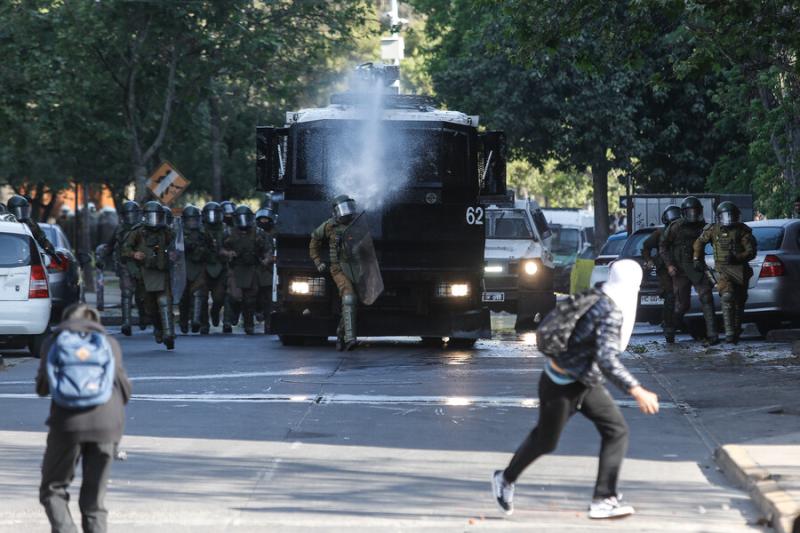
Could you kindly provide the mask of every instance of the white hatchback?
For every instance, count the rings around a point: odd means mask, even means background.
[[[38,356],[42,342],[48,333],[51,308],[51,301],[45,261],[27,226],[8,217],[0,217],[0,343],[14,347],[27,346],[34,356]]]

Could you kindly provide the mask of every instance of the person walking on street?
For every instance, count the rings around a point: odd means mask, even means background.
[[[695,196],[688,196],[681,204],[682,218],[674,221],[667,228],[660,243],[659,253],[667,268],[668,273],[672,277],[676,303],[676,322],[682,322],[684,316],[690,307],[691,287],[695,288],[699,298],[706,326],[706,345],[715,345],[719,343],[715,317],[712,291],[713,286],[707,275],[707,269],[704,261],[698,262],[694,260],[693,244],[702,233],[705,226],[702,203]]]
[[[228,278],[228,299],[233,305],[225,308],[225,325],[229,332],[235,307],[241,309],[245,333],[252,336],[255,332],[254,327],[254,317],[256,300],[259,287],[259,268],[266,265],[271,259],[271,253],[267,248],[266,239],[262,231],[255,226],[254,214],[249,207],[243,205],[236,208],[234,215],[234,228],[224,240],[222,255],[229,259],[231,268]]]
[[[736,344],[741,336],[744,307],[747,300],[749,280],[754,273],[748,262],[756,257],[757,246],[750,227],[741,222],[740,210],[733,202],[726,201],[719,204],[716,211],[717,223],[708,225],[693,245],[694,261],[698,263],[704,261],[705,247],[708,242],[712,243],[716,271],[718,276],[717,286],[720,296],[725,334],[725,342]]]
[[[175,259],[170,257],[169,249],[174,240],[174,232],[167,226],[166,213],[157,201],[148,201],[144,207],[144,223],[134,230],[123,247],[122,256],[136,262],[140,266],[145,289],[145,306],[150,319],[154,326],[154,337],[157,343],[163,343],[169,351],[174,349],[175,335],[170,275],[170,262]]]
[[[201,223],[201,210],[192,204],[183,208],[182,217],[184,229],[184,242],[186,266],[187,282],[179,303],[180,328],[183,334],[188,333],[191,321],[191,331],[195,333],[199,332],[203,323],[203,307],[207,307],[206,270],[206,263],[210,255],[214,253],[214,245],[212,237],[206,232]]]
[[[42,474],[39,495],[54,533],[78,533],[68,507],[69,497],[68,489],[74,477],[77,464],[82,461],[82,482],[79,499],[83,533],[103,533],[107,531],[107,512],[104,501],[116,444],[121,440],[125,419],[124,408],[131,396],[132,387],[124,369],[121,348],[117,341],[105,331],[100,322],[99,311],[85,304],[74,304],[65,310],[62,321],[43,345],[36,381],[36,391],[39,396],[52,396],[48,425],[49,429],[42,467]],[[74,388],[76,382],[87,386]]]
[[[208,297],[211,296],[211,305],[210,314],[211,322],[215,327],[220,325],[220,314],[224,304],[226,295],[228,270],[226,262],[221,255],[223,243],[226,235],[226,230],[223,221],[223,209],[217,202],[207,202],[202,209],[203,224],[204,228],[211,239],[212,246],[206,261],[206,288],[207,292],[202,299],[201,316],[201,325],[200,332],[202,336],[210,332],[209,318]]]
[[[663,330],[666,342],[671,344],[675,342],[676,327],[675,320],[675,298],[672,280],[662,259],[659,254],[659,246],[665,230],[670,224],[681,217],[681,209],[675,205],[670,205],[663,210],[661,220],[664,228],[656,228],[644,242],[642,246],[642,257],[648,270],[654,268],[659,282],[660,294],[664,301],[663,306]]]
[[[634,260],[620,260],[610,265],[608,282],[561,303],[539,326],[543,341],[547,338],[546,330],[552,328],[553,336],[560,336],[560,342],[542,342],[540,348],[548,358],[539,382],[539,421],[520,446],[505,469],[495,471],[492,477],[493,492],[498,505],[507,515],[513,512],[514,485],[524,470],[538,458],[555,450],[562,431],[571,416],[578,411],[593,422],[601,436],[598,473],[589,512],[589,518],[612,518],[633,514],[634,508],[622,502],[617,487],[620,469],[628,446],[628,429],[621,411],[603,384],[604,376],[636,400],[642,413],[656,414],[659,408],[657,395],[643,388],[619,360],[620,353],[626,349],[634,327],[642,269]]]
[[[268,335],[272,305],[273,268],[275,257],[275,219],[276,217],[272,201],[270,200],[255,215],[258,229],[262,231],[269,260],[266,264],[259,265],[259,288],[257,300],[258,315],[262,316],[264,324],[264,333]]]

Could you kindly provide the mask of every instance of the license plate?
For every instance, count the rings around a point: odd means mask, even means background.
[[[505,296],[504,292],[484,292],[482,296],[482,302],[504,302]]]
[[[641,297],[641,301],[640,299],[642,305],[664,305],[664,299],[658,296],[652,296],[646,295]]]

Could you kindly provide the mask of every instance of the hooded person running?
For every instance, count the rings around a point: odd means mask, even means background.
[[[659,408],[657,395],[644,389],[619,360],[618,355],[626,349],[634,327],[642,269],[634,260],[621,260],[611,264],[608,281],[589,292],[598,300],[578,319],[565,351],[555,359],[549,357],[539,383],[539,422],[517,450],[506,469],[495,471],[492,480],[494,494],[499,507],[507,514],[512,514],[514,485],[523,470],[540,457],[555,450],[561,433],[570,417],[578,411],[593,422],[601,436],[598,473],[592,501],[589,508],[589,518],[611,518],[633,514],[633,507],[623,503],[617,489],[619,473],[628,443],[628,429],[621,411],[603,384],[604,376],[635,399],[644,414],[656,414]]]

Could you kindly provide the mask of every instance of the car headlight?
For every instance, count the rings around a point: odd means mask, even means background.
[[[466,283],[454,283],[440,282],[436,288],[436,297],[454,297],[459,298],[468,296],[470,293],[470,286]]]
[[[535,275],[538,271],[539,267],[535,261],[528,261],[524,263],[524,270],[527,275]]]
[[[502,265],[486,265],[484,271],[485,269],[485,273],[502,273],[503,269]]]
[[[294,278],[289,281],[289,292],[291,295],[306,296],[324,296],[326,291],[325,277],[303,277],[301,278]]]

